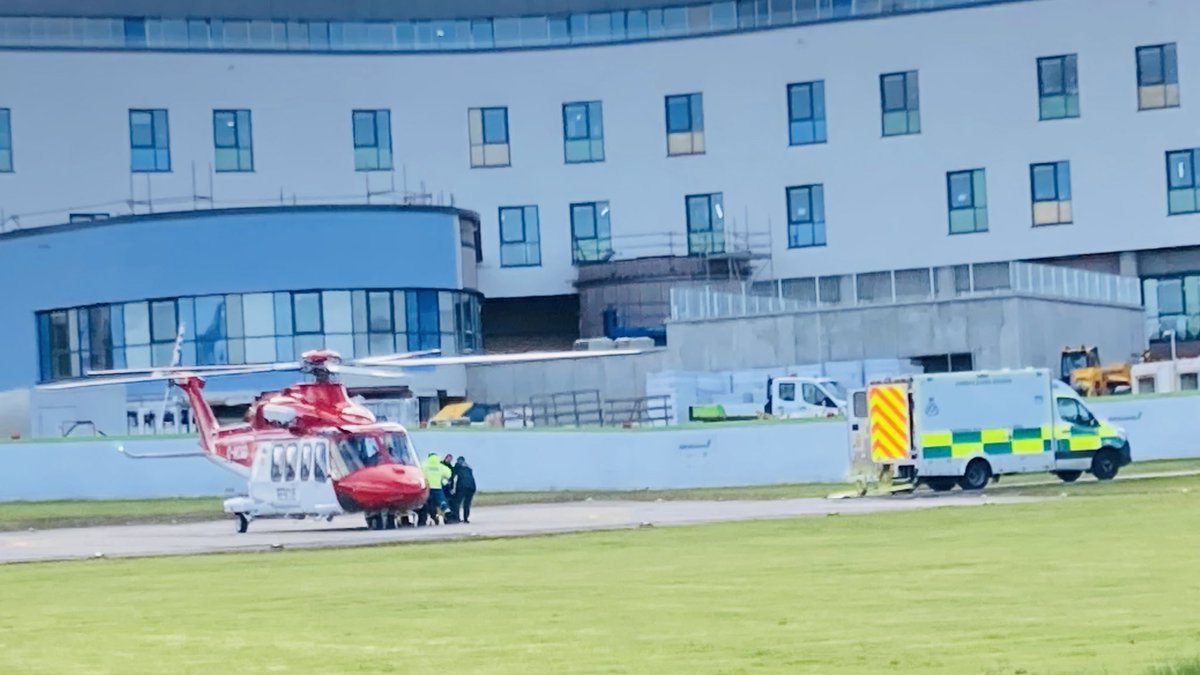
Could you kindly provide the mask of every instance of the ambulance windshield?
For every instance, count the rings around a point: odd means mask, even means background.
[[[406,434],[402,432],[385,432],[374,434],[357,434],[341,438],[337,442],[333,460],[333,477],[338,478],[362,468],[384,464],[398,464],[412,466],[417,466],[416,454]]]
[[[847,394],[845,389],[838,383],[832,380],[824,380],[820,382],[821,387],[825,389],[826,393],[832,397],[837,401],[843,402],[847,400]]]

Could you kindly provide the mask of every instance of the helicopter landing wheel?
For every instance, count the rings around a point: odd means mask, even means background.
[[[381,516],[383,519],[383,529],[390,530],[396,529],[397,525],[395,515],[391,513],[386,513]]]
[[[237,533],[246,533],[248,529],[249,519],[246,514],[242,513],[237,513]]]

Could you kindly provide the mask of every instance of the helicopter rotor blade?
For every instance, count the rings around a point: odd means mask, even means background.
[[[383,365],[389,365],[394,362],[430,356],[436,356],[441,354],[441,349],[430,349],[426,350],[406,352],[391,354],[366,357],[354,359],[344,362],[350,365],[362,365],[366,366]]]
[[[60,390],[161,381],[170,381],[186,376],[192,372],[187,369],[172,369],[167,372],[154,372],[124,376],[90,377],[84,379],[39,385],[35,388],[41,390]],[[271,364],[253,368],[245,368],[221,370],[210,370],[203,373],[203,377],[213,377],[229,375],[240,375],[273,372],[299,371],[302,367],[297,364],[285,364],[289,367],[280,367],[280,364]]]
[[[639,354],[648,351],[644,349],[610,349],[593,351],[577,350],[530,352],[505,354],[475,354],[458,356],[404,359],[377,364],[397,368],[421,368],[452,365],[490,365],[574,359],[586,359]]]
[[[375,367],[368,367],[352,365],[340,365],[329,365],[330,372],[342,375],[357,375],[381,378],[395,378],[409,376],[409,371],[391,366],[387,364],[381,364]]]

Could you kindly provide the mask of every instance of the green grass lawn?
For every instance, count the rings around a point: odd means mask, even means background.
[[[1157,489],[1139,494],[1076,496],[1041,503],[634,530],[534,538],[316,551],[28,564],[0,567],[0,672],[38,673],[381,672],[548,673],[854,673],[881,672],[988,673],[1193,673],[1200,657],[1200,575],[1195,574],[1200,541],[1200,490],[1183,491],[1173,478],[1139,482]]]
[[[216,497],[139,500],[107,500],[0,502],[0,531],[157,522],[186,522],[222,518],[222,499]],[[827,496],[833,493],[849,491],[852,486],[838,483],[808,483],[668,490],[514,492],[498,493],[481,492],[476,498],[475,506],[492,506],[509,504],[570,502],[588,499],[627,499],[645,501],[695,499],[778,499]],[[1094,491],[1121,493],[1138,492],[1143,489],[1120,482],[1101,486],[1089,477],[1081,478],[1079,483],[1068,486],[1046,473],[1004,477],[1001,483],[988,487],[992,491],[1040,495]],[[1200,470],[1200,459],[1137,462],[1121,470],[1127,474]],[[1034,484],[1038,487],[1008,487],[1011,483]]]

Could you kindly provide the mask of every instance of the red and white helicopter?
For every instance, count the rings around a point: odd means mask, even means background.
[[[388,529],[411,522],[412,514],[426,504],[428,489],[421,464],[406,429],[401,424],[377,421],[373,413],[352,399],[337,378],[340,373],[392,378],[405,376],[405,368],[508,363],[635,354],[642,349],[594,350],[440,357],[437,350],[343,360],[336,352],[325,350],[306,351],[299,362],[236,366],[173,367],[94,371],[82,380],[43,385],[38,389],[55,390],[166,380],[181,389],[186,396],[199,437],[199,452],[129,455],[134,458],[202,456],[248,480],[248,495],[224,500],[224,512],[236,515],[238,532],[245,532],[253,519],[276,517],[304,518],[309,516],[329,518],[346,513],[364,513],[369,529]],[[249,408],[246,423],[222,427],[202,393],[206,377],[289,371],[305,372],[312,380],[262,394]]]

